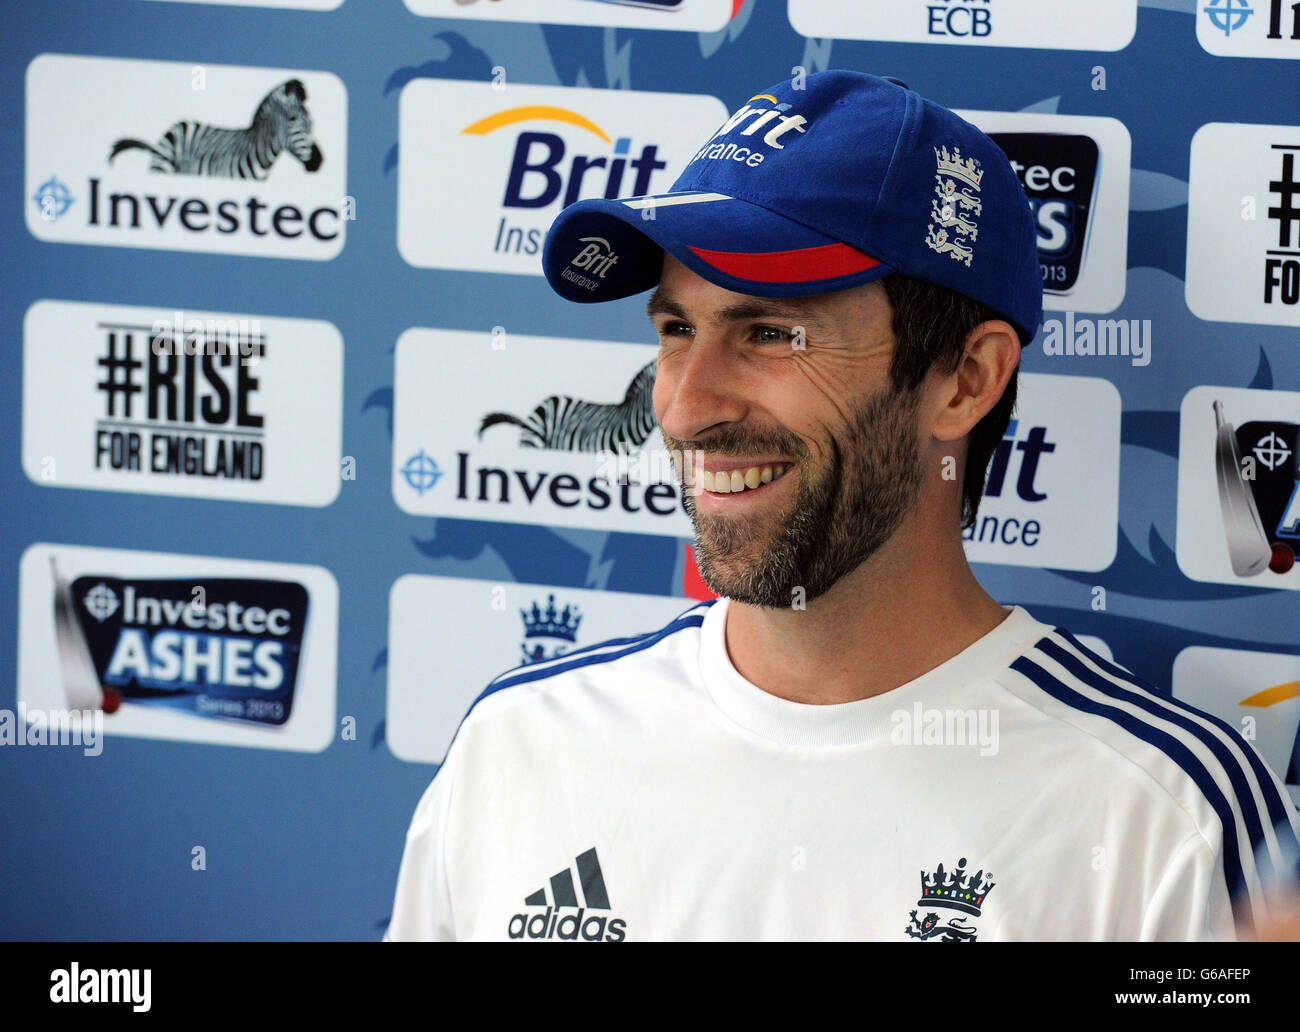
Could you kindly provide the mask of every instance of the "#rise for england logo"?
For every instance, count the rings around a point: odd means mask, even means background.
[[[342,342],[337,330],[327,322],[44,300],[31,306],[24,321],[23,464],[28,476],[37,484],[313,506],[330,505],[341,488]]]
[[[353,203],[346,195],[346,94],[340,79],[328,73],[185,63],[41,54],[27,68],[26,167],[25,209],[28,228],[38,240],[319,260],[334,258],[343,247],[346,221],[356,216]]]
[[[579,199],[647,194],[666,191],[699,145],[728,115],[720,101],[710,96],[510,84],[501,90],[488,83],[415,79],[403,89],[400,102],[400,156],[398,168],[398,249],[408,263],[422,267],[541,275],[541,249],[552,220],[566,206]]]
[[[789,20],[798,33],[815,38],[844,38],[899,42],[1110,51],[1123,49],[1135,36],[1138,0],[1013,0],[789,0]]]
[[[1185,300],[1200,319],[1300,326],[1300,126],[1207,123],[1196,132],[1191,143]]]

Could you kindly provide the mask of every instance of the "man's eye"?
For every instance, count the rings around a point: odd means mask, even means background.
[[[784,342],[792,339],[792,333],[778,327],[770,326],[757,326],[754,330],[755,337],[760,342]]]
[[[658,331],[661,336],[665,337],[689,334],[693,332],[692,328],[689,325],[679,321],[674,321],[663,324]]]

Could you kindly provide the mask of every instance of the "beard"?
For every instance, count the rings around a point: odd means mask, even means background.
[[[848,426],[830,436],[825,465],[817,471],[807,467],[808,448],[795,434],[784,430],[767,432],[736,428],[719,433],[705,441],[685,442],[664,435],[669,448],[684,454],[698,451],[717,456],[774,453],[796,457],[800,481],[793,501],[782,511],[763,514],[759,519],[713,515],[700,519],[691,489],[683,487],[683,502],[695,529],[697,566],[704,581],[714,593],[738,602],[768,608],[789,608],[797,599],[796,588],[804,589],[803,602],[818,598],[874,554],[890,539],[918,499],[921,483],[919,447],[915,424],[921,391],[903,392],[888,385],[852,411]]]

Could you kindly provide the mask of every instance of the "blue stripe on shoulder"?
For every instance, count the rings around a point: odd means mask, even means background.
[[[1223,828],[1223,847],[1225,875],[1230,896],[1236,913],[1238,893],[1245,882],[1236,832],[1235,818],[1231,806],[1208,771],[1185,744],[1170,734],[1117,707],[1094,700],[1082,694],[1023,654],[1011,663],[1011,668],[1024,675],[1046,693],[1074,709],[1109,719],[1135,736],[1162,751],[1181,767],[1200,789],[1219,817]],[[1058,651],[1087,673],[1092,673],[1057,646]],[[1045,638],[1034,647],[1046,650],[1044,645],[1056,645]],[[1115,694],[1086,678],[1082,678],[1108,694]]]
[[[545,674],[555,669],[560,665],[594,650],[627,645],[642,641],[654,635],[662,633],[662,629],[626,637],[607,639],[544,661],[545,666],[540,663],[523,664],[512,667],[493,678],[489,683],[490,688],[498,682],[519,672]],[[699,609],[701,605],[711,606],[716,599],[692,605],[672,620],[670,624],[682,619],[685,615]]]
[[[480,700],[486,696],[502,689],[550,677],[560,673],[590,665],[607,662],[641,651],[652,646],[672,634],[689,627],[700,627],[704,618],[703,614],[680,616],[658,631],[631,639],[626,639],[628,646],[617,651],[590,655],[568,654],[575,657],[570,662],[567,655],[558,663],[539,670],[533,670],[526,667],[517,675],[496,680],[479,696]],[[621,643],[625,639],[616,639]]]
[[[1070,641],[1072,645],[1112,676],[1153,692],[1161,697],[1166,704],[1203,718],[1233,739],[1240,739],[1240,732],[1228,722],[1157,689],[1083,646],[1070,632],[1057,627],[1057,632]],[[1267,805],[1270,823],[1275,826],[1281,823],[1290,826],[1286,803],[1281,796],[1266,765],[1255,750],[1242,747],[1241,752],[1253,771]],[[1204,735],[1208,735],[1200,725],[1195,725],[1197,732],[1208,742]]]

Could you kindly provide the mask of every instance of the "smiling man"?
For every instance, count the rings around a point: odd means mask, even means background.
[[[829,72],[777,85],[750,99],[699,150],[667,195],[581,201],[562,212],[548,237],[543,264],[552,287],[572,301],[605,301],[655,288],[647,308],[661,342],[653,403],[667,445],[678,458],[702,576],[722,598],[692,607],[663,629],[594,646],[499,676],[471,707],[410,825],[388,938],[624,941],[633,939],[1156,940],[1228,938],[1268,916],[1267,883],[1295,867],[1297,813],[1279,780],[1230,726],[1169,698],[1018,607],[1001,607],[977,582],[964,555],[960,529],[975,519],[990,457],[1012,414],[1020,347],[1031,340],[1042,313],[1039,271],[1029,204],[1004,154],[977,129],[896,82],[851,72]]]

